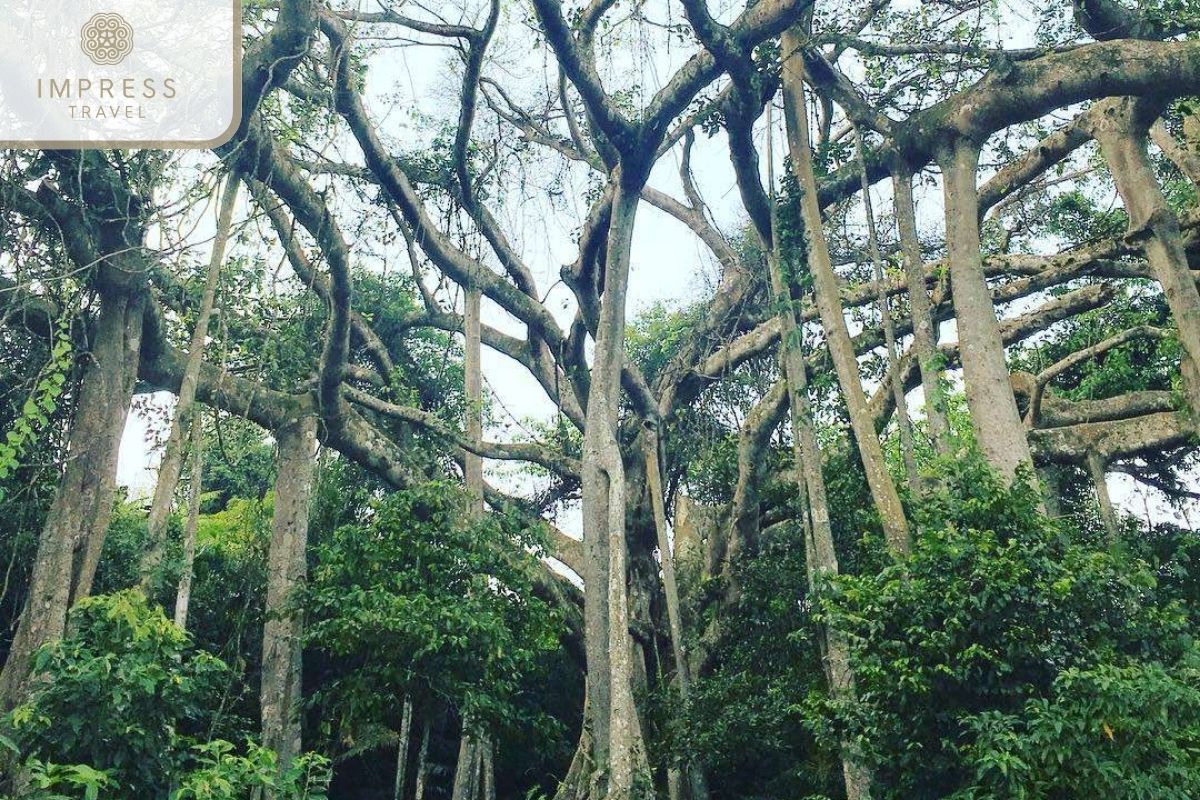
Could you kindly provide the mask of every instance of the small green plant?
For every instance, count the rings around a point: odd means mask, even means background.
[[[20,460],[26,449],[40,431],[48,425],[57,408],[72,361],[72,343],[70,337],[70,317],[64,315],[57,323],[49,360],[38,376],[37,381],[21,409],[21,413],[12,423],[0,444],[0,480],[6,478],[20,466]],[[3,488],[0,486],[0,500],[3,500]]]

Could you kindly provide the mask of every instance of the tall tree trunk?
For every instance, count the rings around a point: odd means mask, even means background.
[[[482,439],[481,307],[481,292],[473,286],[467,286],[464,309],[464,390],[466,402],[465,435],[472,446],[477,448]],[[452,800],[476,800],[478,793],[478,771],[475,767],[479,754],[480,743],[471,727],[472,721],[463,715],[458,758],[452,792]],[[482,458],[468,448],[464,457],[464,478],[470,504],[470,514],[475,518],[481,518],[484,512],[484,487]]]
[[[183,531],[183,561],[177,589],[174,616],[175,624],[182,629],[186,629],[190,605],[190,600],[193,581],[197,531],[202,489],[203,445],[203,416],[200,408],[196,408],[191,417],[191,476],[189,488],[188,512]]]
[[[926,286],[922,254],[917,232],[912,173],[898,168],[893,174],[894,198],[895,210],[906,279],[913,333],[913,351],[921,379],[924,398],[924,410],[930,436],[936,453],[942,456],[950,455],[950,429],[946,414],[939,364],[941,360],[937,345],[937,329],[933,316],[930,298]]]
[[[660,555],[664,594],[666,602],[673,655],[681,701],[686,705],[689,701],[691,677],[689,660],[685,640],[673,549],[668,534],[659,454],[660,442],[655,430],[649,427],[642,436],[642,442],[647,480],[647,489],[650,497]],[[704,800],[708,795],[707,786],[701,768],[689,758],[685,767],[693,800]],[[680,794],[677,779],[670,781],[673,793]]]
[[[791,288],[785,276],[779,250],[774,192],[773,146],[768,138],[767,169],[771,199],[771,229],[767,256],[772,297],[780,323],[781,354],[793,433],[793,458],[796,468],[798,494],[806,501],[807,513],[803,521],[806,534],[806,567],[811,591],[819,580],[837,575],[839,568],[834,543],[825,482],[822,470],[823,457],[812,420],[808,395],[807,366],[801,346],[802,340],[796,319]],[[826,626],[821,633],[823,662],[831,696],[852,699],[855,691],[849,660],[849,647],[843,634]],[[841,756],[847,800],[869,800],[872,776],[853,744],[844,743]],[[768,118],[768,131],[772,129],[773,122]]]
[[[430,719],[426,719],[423,724],[422,731],[422,738],[416,766],[416,782],[414,792],[414,800],[423,800],[425,791],[428,773],[428,754],[431,730]]]
[[[476,800],[478,784],[478,748],[477,743],[467,727],[468,721],[463,719],[464,728],[460,739],[452,792],[452,800]]]
[[[846,323],[841,302],[839,281],[833,269],[823,229],[823,223],[812,159],[804,84],[802,45],[799,32],[790,29],[783,35],[783,47],[786,54],[782,76],[785,116],[792,165],[801,194],[800,201],[808,248],[808,264],[813,277],[816,302],[839,383],[849,412],[852,429],[860,452],[869,487],[881,520],[887,542],[893,552],[904,553],[910,549],[909,528],[895,485],[888,471],[874,422],[861,382],[857,357]]]
[[[900,377],[898,349],[895,326],[885,285],[884,263],[878,240],[878,234],[870,190],[870,184],[863,150],[864,146],[861,133],[855,125],[856,153],[860,171],[864,210],[868,233],[868,246],[872,263],[877,306],[884,336],[887,365],[887,379],[892,388],[902,457],[907,480],[914,495],[919,493],[919,478],[913,445],[911,420],[908,409],[905,389]]]
[[[489,739],[482,751],[481,775],[482,787],[481,796],[483,800],[496,800],[494,757],[495,744]]]
[[[140,567],[142,588],[149,589],[163,557],[168,519],[182,468],[184,431],[188,429],[194,403],[198,379],[218,282],[232,223],[232,218],[240,181],[236,175],[230,175],[226,181],[219,208],[217,227],[201,299],[170,430],[159,471],[154,495],[147,522],[149,543]]]
[[[1011,386],[999,325],[983,270],[978,215],[977,169],[979,148],[972,142],[960,138],[947,147],[941,155],[944,180],[946,241],[965,392],[976,439],[985,458],[1010,483],[1022,465],[1032,469],[1032,460],[1024,426],[1021,420]]]
[[[1122,98],[1104,101],[1104,110],[1090,130],[1098,142],[1128,214],[1130,236],[1143,238],[1145,256],[1162,288],[1186,356],[1183,360],[1184,387],[1192,410],[1200,414],[1200,295],[1188,262],[1180,230],[1178,218],[1163,195],[1145,148],[1146,131],[1155,114],[1136,100]]]
[[[593,750],[592,797],[622,800],[649,792],[645,750],[632,691],[632,643],[628,628],[624,468],[618,438],[621,369],[624,353],[625,310],[632,236],[640,188],[627,186],[618,168],[608,236],[603,299],[597,327],[584,436],[582,477],[584,553],[585,632]]]
[[[113,507],[119,447],[129,409],[137,371],[143,321],[143,298],[121,289],[101,291],[100,310],[91,347],[82,375],[63,473],[39,538],[26,604],[0,678],[0,710],[8,710],[22,700],[27,684],[32,654],[41,646],[62,637],[70,605],[89,594]]]
[[[398,739],[396,770],[396,774],[394,783],[393,800],[402,800],[407,774],[407,762],[412,722],[413,706],[411,696],[405,695]]]
[[[465,427],[466,438],[476,447],[481,444],[483,420],[482,413],[483,397],[482,386],[481,349],[481,293],[478,288],[469,287],[466,293],[464,324],[465,343],[464,358],[464,385],[467,408]],[[472,503],[472,514],[482,517],[484,506],[483,459],[474,452],[467,451],[465,455],[465,484]]]
[[[310,500],[314,473],[317,419],[314,415],[304,414],[276,432],[278,455],[278,472],[275,485],[275,503],[268,563],[268,578],[263,645],[261,690],[260,694],[264,745],[277,753],[280,771],[286,769],[301,750],[301,669],[303,618],[291,604],[294,593],[306,578],[306,555]]]

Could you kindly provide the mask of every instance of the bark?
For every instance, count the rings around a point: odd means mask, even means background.
[[[141,587],[150,590],[162,560],[170,511],[182,469],[185,432],[191,423],[200,368],[202,364],[209,322],[212,314],[218,281],[232,224],[232,218],[240,181],[232,174],[226,180],[220,203],[217,226],[201,300],[191,338],[189,352],[168,439],[160,466],[154,495],[147,522],[149,544],[141,564]]]
[[[292,604],[293,594],[305,580],[309,508],[315,462],[316,416],[304,415],[276,431],[278,472],[275,485],[275,503],[268,563],[268,578],[262,661],[261,704],[264,745],[277,753],[279,770],[285,770],[301,750],[301,667],[303,618]]]
[[[481,314],[481,293],[472,285],[467,287],[464,318],[464,385],[466,404],[465,434],[469,445],[477,448],[482,439]],[[479,788],[477,762],[481,745],[470,728],[470,721],[464,717],[451,800],[476,800]],[[464,457],[464,476],[470,504],[470,514],[476,518],[482,517],[484,510],[484,490],[482,458],[468,448]]]
[[[895,326],[885,285],[885,276],[883,258],[880,248],[864,154],[861,132],[855,127],[856,149],[857,157],[862,173],[862,196],[868,231],[868,245],[873,269],[874,289],[884,337],[887,366],[886,379],[892,388],[896,410],[896,416],[902,456],[907,479],[914,495],[919,493],[919,478],[912,440],[912,429],[904,387],[899,377],[899,359]]]
[[[685,706],[689,702],[691,680],[689,659],[685,641],[679,592],[675,568],[675,557],[668,534],[659,453],[659,440],[655,431],[648,427],[642,438],[648,492],[650,496],[661,562],[662,582],[667,609],[673,658],[675,663],[680,697]],[[707,785],[700,767],[689,759],[685,766],[691,792],[692,800],[703,800],[708,797]],[[681,796],[679,782],[675,776],[668,776],[673,795]],[[678,770],[673,767],[671,771],[677,774]]]
[[[28,598],[0,678],[0,710],[8,710],[21,701],[26,691],[32,654],[40,647],[63,636],[68,610],[75,602],[89,594],[113,507],[118,453],[136,377],[142,330],[143,297],[123,290],[110,289],[101,293],[99,315],[81,381],[64,470],[39,538],[31,576]]]
[[[189,488],[188,516],[185,522],[183,534],[183,558],[180,577],[177,589],[174,613],[174,622],[182,629],[186,629],[193,581],[197,531],[202,488],[203,444],[203,424],[201,411],[197,408],[191,419],[191,478]]]
[[[468,729],[464,729],[460,739],[452,792],[452,800],[477,800],[478,774],[477,764],[479,749],[478,743]],[[468,722],[464,720],[464,727]]]
[[[428,754],[431,730],[430,722],[428,718],[423,724],[421,745],[418,754],[416,769],[416,783],[414,791],[414,800],[423,800],[424,796],[428,773]]]
[[[1094,451],[1089,453],[1086,460],[1088,471],[1093,483],[1101,519],[1104,525],[1110,543],[1117,541],[1120,535],[1120,526],[1119,519],[1108,490],[1106,474],[1106,466],[1102,458]]]
[[[917,231],[913,190],[913,175],[907,171],[896,170],[893,180],[896,215],[908,294],[913,340],[913,350],[920,374],[924,398],[924,411],[929,432],[935,451],[942,457],[950,454],[950,430],[946,413],[939,366],[940,358],[937,348],[938,331],[926,285],[922,255]]]
[[[467,407],[465,433],[469,444],[474,446],[477,451],[482,444],[482,401],[481,344],[481,294],[476,288],[472,287],[467,290],[464,320],[465,348],[464,354],[465,392]],[[465,456],[465,484],[472,501],[472,513],[476,516],[482,516],[484,503],[483,460],[476,452],[468,450]]]
[[[910,547],[909,527],[895,485],[888,471],[867,399],[862,387],[855,349],[844,318],[838,279],[833,270],[824,231],[813,166],[804,87],[804,69],[800,34],[793,29],[783,36],[784,50],[788,54],[783,71],[784,106],[792,165],[801,194],[802,215],[808,247],[808,265],[813,277],[815,296],[829,350],[850,417],[851,425],[860,453],[870,490],[881,520],[886,540],[893,553],[907,553]]]
[[[822,468],[823,458],[812,420],[808,398],[807,366],[800,344],[800,331],[796,323],[791,290],[786,280],[780,258],[776,232],[774,203],[772,203],[770,242],[768,257],[771,289],[781,328],[781,350],[793,435],[793,454],[798,467],[798,492],[807,500],[806,539],[806,561],[810,590],[819,578],[832,577],[839,571]],[[839,632],[826,627],[823,632],[823,660],[831,695],[849,698],[855,693],[847,643]],[[843,774],[848,800],[869,800],[872,776],[852,745],[843,746],[842,758]],[[768,174],[773,182],[772,148],[768,145]]]
[[[654,431],[648,430],[643,434],[642,443],[647,479],[647,486],[653,512],[658,545],[660,552],[663,586],[667,609],[672,649],[676,667],[676,674],[682,699],[686,703],[689,695],[690,679],[681,615],[678,587],[675,570],[673,553],[669,538],[661,478],[658,438]]]
[[[966,397],[977,442],[986,460],[1011,483],[1022,464],[1032,470],[1032,460],[1025,432],[1012,391],[999,324],[985,278],[980,247],[976,174],[979,148],[968,140],[958,139],[948,147],[943,156],[947,251]]]
[[[1184,388],[1193,411],[1200,414],[1200,294],[1190,269],[1180,230],[1179,220],[1161,191],[1145,146],[1145,136],[1152,113],[1130,98],[1105,101],[1104,112],[1093,125],[1092,132],[1099,144],[1129,217],[1129,237],[1144,239],[1145,256],[1162,288],[1186,356],[1183,365]]]
[[[406,695],[404,699],[402,715],[398,739],[396,770],[396,775],[394,783],[393,800],[402,800],[407,776],[407,763],[412,721],[413,705],[411,697]]]
[[[496,800],[495,774],[494,763],[494,744],[490,739],[482,750],[481,763],[481,774],[482,789],[481,794],[482,800]]]
[[[617,433],[630,250],[639,193],[624,186],[620,169],[613,178],[618,182],[609,227],[603,301],[597,326],[583,446],[582,496],[585,567],[585,624],[594,772],[590,791],[593,797],[622,800],[646,791],[649,785],[644,747],[632,691],[632,642],[629,634],[625,526],[625,474]]]

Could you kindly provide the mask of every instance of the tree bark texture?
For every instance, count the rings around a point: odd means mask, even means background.
[[[21,701],[26,690],[31,658],[36,649],[63,636],[69,607],[90,592],[113,507],[118,453],[136,379],[143,323],[143,298],[128,292],[110,289],[101,293],[99,313],[83,371],[70,434],[66,464],[40,536],[32,570],[28,598],[0,678],[0,709],[8,710]]]
[[[275,503],[268,563],[268,577],[260,695],[264,745],[277,753],[279,769],[285,770],[301,751],[302,614],[292,604],[294,593],[306,578],[306,557],[309,509],[315,463],[317,419],[307,413],[276,431],[278,472],[275,485]]]
[[[841,302],[839,281],[833,269],[825,235],[813,165],[804,82],[805,77],[800,34],[792,28],[783,35],[784,65],[782,76],[785,115],[792,166],[801,194],[800,200],[808,252],[808,265],[813,278],[815,297],[830,353],[850,417],[851,425],[861,456],[869,487],[880,517],[886,539],[893,552],[904,553],[910,549],[909,527],[894,482],[888,471],[867,399],[862,387],[856,353],[846,323]]]

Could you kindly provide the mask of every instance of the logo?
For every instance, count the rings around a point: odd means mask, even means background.
[[[212,148],[230,140],[237,130],[241,112],[242,0],[0,0],[0,42],[11,46],[0,48],[0,148]]]
[[[104,66],[120,64],[132,51],[134,31],[132,27],[119,13],[95,13],[81,29],[81,49],[97,65]]]

